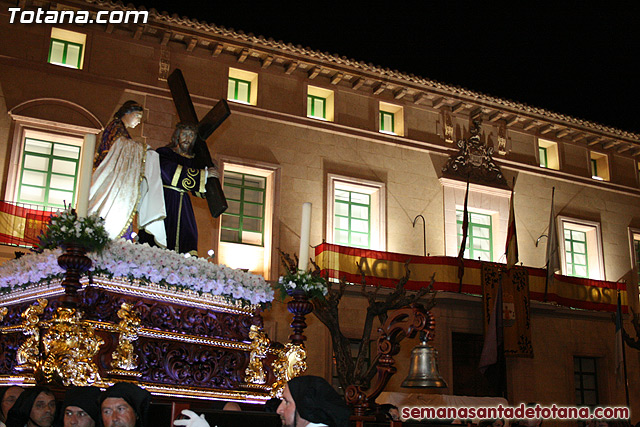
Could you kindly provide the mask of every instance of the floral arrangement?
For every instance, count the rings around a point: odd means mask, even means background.
[[[84,218],[78,218],[75,210],[69,207],[64,210],[56,214],[52,215],[50,223],[47,228],[39,237],[40,242],[38,246],[41,250],[46,249],[52,249],[72,243],[83,247],[88,251],[101,252],[111,240],[106,231],[104,225],[104,221],[96,212]]]
[[[187,258],[183,255],[169,250],[132,243],[118,238],[110,243],[101,253],[92,252],[87,255],[94,261],[90,272],[94,275],[104,275],[110,277],[123,277],[132,281],[137,280],[142,284],[154,283],[169,288],[183,290],[191,290],[223,297],[232,303],[239,300],[248,304],[268,304],[273,300],[274,292],[270,285],[260,276],[225,266],[211,263],[204,258],[192,257]],[[45,250],[41,253],[25,255],[19,259],[8,261],[0,266],[0,293],[5,293],[19,287],[23,288],[41,282],[61,278],[64,272],[58,265],[57,258],[62,253],[61,249]]]
[[[291,295],[297,290],[301,290],[305,292],[309,299],[318,298],[324,299],[328,292],[328,288],[326,280],[318,274],[296,270],[294,271],[289,270],[285,276],[281,276],[276,287],[280,292],[281,299],[285,299],[286,295]]]

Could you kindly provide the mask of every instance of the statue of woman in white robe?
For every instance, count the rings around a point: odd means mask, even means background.
[[[164,201],[162,195],[162,185],[159,173],[159,161],[155,152],[147,150],[146,144],[132,139],[127,128],[135,128],[142,121],[143,107],[135,101],[126,101],[115,114],[113,119],[105,128],[94,159],[94,170],[89,198],[89,213],[97,212],[105,221],[105,227],[111,238],[121,237],[128,231],[139,205],[141,209],[139,216],[139,226],[153,234],[160,245],[166,240],[162,218],[166,216],[164,210]]]

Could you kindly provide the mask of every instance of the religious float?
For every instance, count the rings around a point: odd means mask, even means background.
[[[56,386],[91,385],[106,387],[117,381],[133,381],[148,389],[160,400],[177,401],[184,399],[229,400],[248,403],[263,403],[281,392],[287,380],[303,372],[306,367],[304,349],[300,340],[284,345],[270,342],[263,332],[261,312],[273,300],[274,290],[262,277],[243,271],[212,263],[205,259],[117,239],[100,245],[104,249],[85,253],[82,243],[89,233],[94,241],[101,218],[91,216],[76,220],[74,211],[66,211],[52,220],[47,233],[75,223],[77,234],[76,243],[63,244],[63,248],[48,249],[7,262],[0,267],[0,384],[32,385],[36,383]],[[310,303],[295,304],[290,311],[299,316],[309,312]]]

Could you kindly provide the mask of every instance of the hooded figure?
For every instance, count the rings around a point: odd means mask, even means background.
[[[101,391],[98,387],[89,386],[85,387],[72,387],[67,389],[61,409],[63,421],[63,425],[66,420],[65,414],[67,407],[78,407],[88,414],[89,417],[94,421],[95,425],[99,425],[100,421],[99,400],[100,402]]]
[[[32,410],[36,400],[41,393],[51,396],[48,403],[53,402],[53,407],[49,409],[49,404],[46,405],[51,412],[50,422],[44,425],[50,426],[53,422],[55,414],[55,401],[53,397],[53,393],[46,387],[40,386],[26,389],[18,398],[8,414],[6,423],[7,427],[24,427],[31,419]],[[36,421],[35,424],[39,425],[43,424]],[[46,416],[46,420],[48,420],[49,416]]]
[[[115,384],[104,392],[100,398],[100,407],[103,413],[101,426],[105,424],[104,419],[104,402],[109,398],[122,398],[134,410],[136,417],[135,427],[147,427],[147,417],[151,399],[151,395],[148,391],[137,386],[131,383],[122,382]]]
[[[0,427],[5,427],[5,422],[9,411],[16,401],[19,396],[24,390],[22,387],[13,385],[9,386],[0,388]]]
[[[349,424],[349,420],[351,412],[344,400],[325,379],[315,376],[302,376],[291,379],[286,385],[295,403],[295,410],[303,420],[314,423],[331,427],[347,427]],[[280,409],[286,404],[286,392],[285,395],[285,400],[278,409],[278,413],[282,415],[284,411]]]

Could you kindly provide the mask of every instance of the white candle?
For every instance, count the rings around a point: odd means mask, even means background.
[[[302,204],[302,216],[300,238],[299,260],[298,269],[306,273],[308,267],[309,255],[310,225],[311,227],[311,209],[312,205],[309,201]]]
[[[93,159],[95,151],[96,139],[96,134],[85,134],[82,150],[82,154],[81,167],[78,182],[78,187],[76,211],[79,218],[87,217],[89,196],[92,178],[93,164]]]

